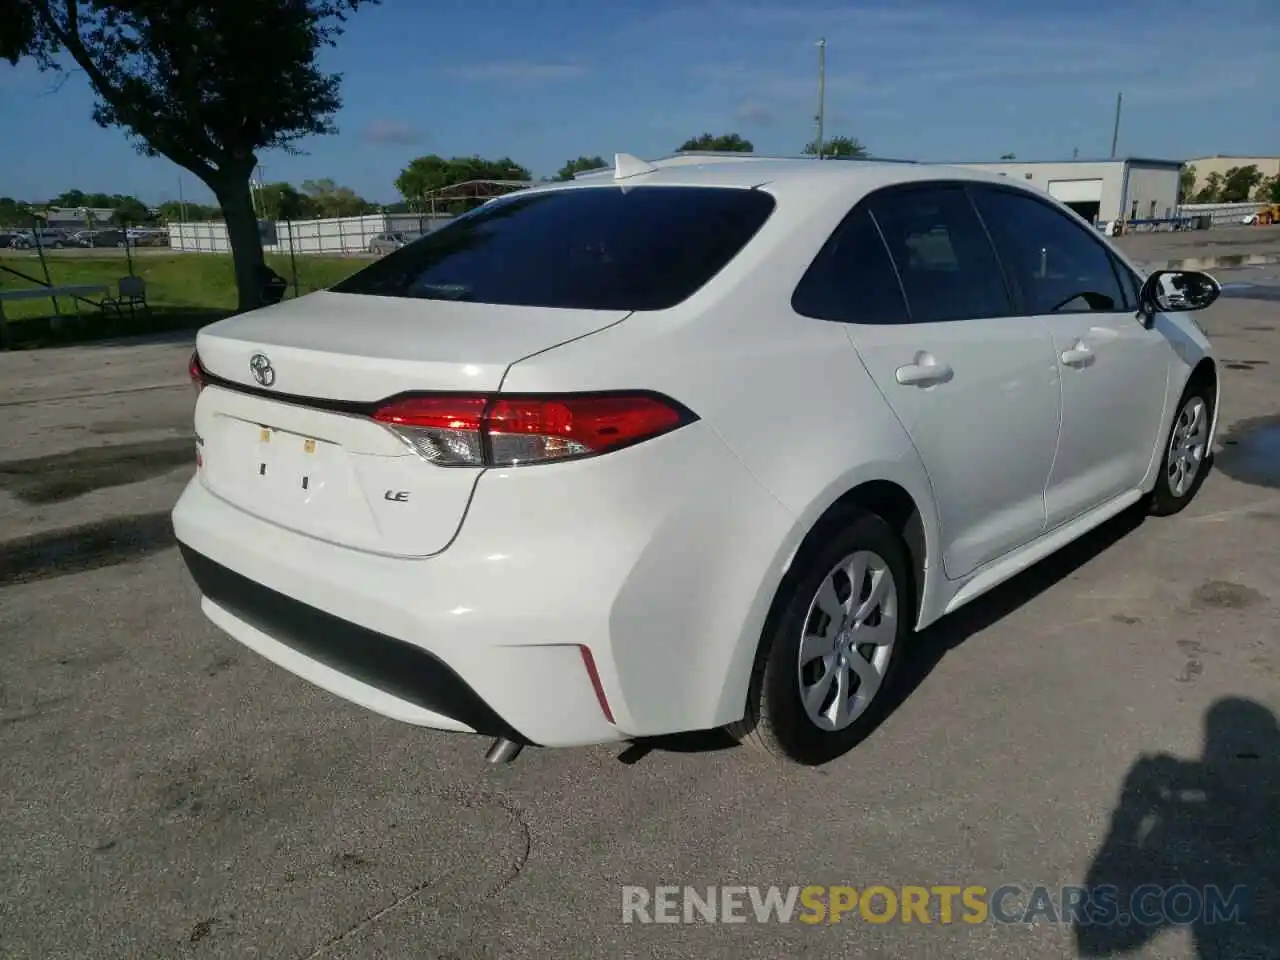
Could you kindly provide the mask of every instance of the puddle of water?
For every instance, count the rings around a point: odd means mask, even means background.
[[[0,588],[52,578],[125,563],[170,547],[175,543],[170,513],[166,511],[95,522],[67,530],[33,536],[0,544]]]
[[[68,453],[17,461],[0,462],[0,488],[13,494],[26,503],[36,505],[63,502],[98,489],[125,485],[158,476],[183,465],[191,465],[194,471],[194,441],[187,436],[160,440],[80,449]]]
[[[1225,359],[1223,362],[1226,368],[1236,370],[1252,370],[1256,368],[1269,365],[1269,360],[1236,359]]]
[[[1280,414],[1241,421],[1231,426],[1221,439],[1222,449],[1215,457],[1214,467],[1228,476],[1245,483],[1271,488],[1280,488]]]

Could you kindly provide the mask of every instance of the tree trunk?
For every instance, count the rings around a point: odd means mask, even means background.
[[[233,258],[238,296],[238,313],[254,309],[262,304],[261,268],[264,263],[263,246],[249,185],[249,174],[242,177],[231,175],[208,184],[215,194],[222,211]]]

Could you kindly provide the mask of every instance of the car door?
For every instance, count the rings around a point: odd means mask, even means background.
[[[1062,383],[1062,425],[1054,465],[1045,493],[1048,525],[1051,529],[1139,485],[1147,474],[1162,421],[1169,368],[1167,345],[1159,332],[1146,328],[1138,317],[1131,279],[1106,245],[1090,230],[1047,201],[1015,189],[984,185],[971,188],[975,203],[994,240],[1006,270],[1017,287],[1025,309],[1051,330]]]
[[[1045,526],[1044,486],[1049,475],[1059,424],[1059,394],[1052,342],[1043,326],[1016,315],[997,258],[962,185],[916,184],[877,192],[860,202],[828,242],[798,290],[793,304],[800,313],[847,321],[849,334],[865,367],[912,440],[927,471],[940,521],[940,555],[945,575],[956,579],[1041,534]]]

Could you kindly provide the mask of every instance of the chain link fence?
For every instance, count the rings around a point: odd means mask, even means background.
[[[226,225],[220,221],[138,225],[126,223],[86,227],[51,226],[35,218],[29,225],[0,227],[0,300],[10,300],[9,317],[40,314],[56,317],[101,309],[103,299],[114,296],[122,278],[142,277],[152,303],[176,309],[228,311],[236,306],[235,275]],[[284,297],[296,297],[329,287],[375,259],[435,229],[452,218],[445,214],[380,214],[368,216],[309,220],[259,221],[266,265],[285,282]]]
[[[70,310],[98,310],[119,291],[121,279],[134,290],[140,277],[150,303],[180,312],[228,313],[238,306],[234,266],[225,222],[214,220],[137,224],[96,218],[86,209],[81,223],[54,223],[32,215],[29,223],[0,228],[0,301],[23,302],[10,309],[31,318],[38,311],[57,317]],[[530,187],[528,181],[476,180],[441,188],[420,199],[416,212],[313,219],[259,220],[259,229],[266,265],[278,280],[264,279],[264,289],[284,284],[283,297],[297,297],[332,286],[373,260],[439,228],[458,214],[504,194]],[[97,298],[83,292],[89,287],[98,292]]]
[[[300,296],[329,286],[359,269],[365,263],[392,251],[448,222],[450,215],[408,214],[376,214],[366,216],[304,220],[259,221],[259,230],[267,265],[287,281],[287,296]],[[215,222],[171,223],[168,228],[168,248],[172,253],[229,256],[230,246],[225,223]]]

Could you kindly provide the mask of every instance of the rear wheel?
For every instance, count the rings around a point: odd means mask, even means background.
[[[1164,448],[1162,464],[1151,499],[1151,512],[1158,516],[1171,515],[1180,511],[1193,499],[1208,472],[1210,460],[1209,435],[1213,417],[1213,392],[1207,383],[1199,382],[1188,386],[1181,399]]]
[[[820,764],[851,750],[881,719],[889,685],[911,627],[913,605],[905,546],[880,517],[858,510],[843,519],[820,545],[803,552],[765,631],[750,686],[745,717],[728,730],[745,744],[759,747],[783,759],[810,765]]]

